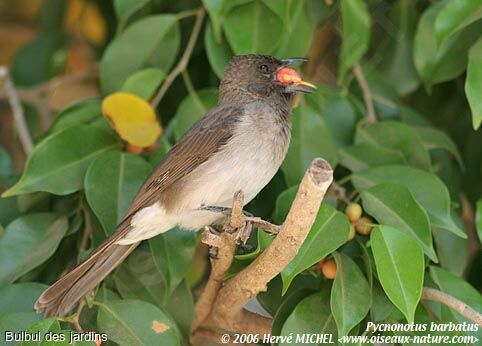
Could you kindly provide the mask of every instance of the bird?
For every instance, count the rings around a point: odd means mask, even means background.
[[[278,59],[270,55],[251,54],[234,56],[229,62],[219,86],[219,103],[204,115],[172,148],[160,162],[143,184],[134,198],[124,217],[111,235],[83,261],[44,291],[35,303],[36,311],[47,316],[66,316],[87,293],[98,285],[113,270],[144,240],[168,231],[176,226],[186,230],[197,230],[216,223],[226,216],[206,209],[205,206],[230,207],[235,192],[241,190],[244,195],[244,204],[248,203],[269,183],[280,167],[288,150],[291,134],[291,104],[294,93],[312,93],[316,87],[312,84],[301,79],[300,74],[288,65],[307,61],[305,58]]]

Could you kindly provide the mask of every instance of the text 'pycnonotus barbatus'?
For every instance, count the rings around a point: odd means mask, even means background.
[[[196,230],[219,221],[224,215],[201,209],[203,205],[231,207],[234,192],[243,190],[245,203],[251,201],[272,178],[278,170],[284,159],[290,142],[291,118],[291,99],[295,92],[311,92],[315,86],[302,80],[297,72],[287,65],[307,60],[303,58],[279,59],[264,55],[235,56],[227,68],[219,89],[219,101],[217,106],[211,110],[184,135],[162,160],[137,193],[124,218],[113,233],[79,265],[44,291],[35,304],[36,310],[48,316],[65,316],[83,296],[96,286],[132,252],[141,241],[155,236],[176,226],[188,230]]]

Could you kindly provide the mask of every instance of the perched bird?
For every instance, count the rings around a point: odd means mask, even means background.
[[[297,72],[287,66],[293,63],[307,61],[303,57],[280,60],[268,55],[245,55],[233,57],[220,84],[218,105],[212,109],[184,135],[159,164],[137,193],[124,218],[113,233],[79,265],[44,291],[35,304],[36,310],[48,316],[65,316],[87,292],[96,286],[132,252],[141,241],[167,231],[176,226],[188,230],[197,230],[222,219],[224,215],[203,209],[203,206],[213,206],[230,207],[234,192],[243,190],[245,204],[253,199],[272,178],[282,164],[289,146],[291,125],[291,99],[295,92],[311,92],[315,86],[302,80]]]

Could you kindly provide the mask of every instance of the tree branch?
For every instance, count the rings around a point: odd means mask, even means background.
[[[333,178],[333,171],[329,164],[323,159],[315,159],[306,173],[299,187],[297,194],[286,219],[277,236],[266,250],[247,267],[226,282],[222,281],[234,255],[236,235],[224,232],[219,235],[204,231],[202,241],[209,245],[218,247],[218,253],[219,259],[213,261],[212,272],[205,289],[196,306],[196,315],[191,338],[197,338],[197,330],[223,330],[259,334],[270,333],[272,324],[271,319],[247,311],[243,309],[247,301],[253,298],[260,292],[266,290],[267,284],[287,266],[296,255],[312,226],[322,201]],[[242,210],[239,206],[240,200],[234,197],[233,214],[239,216],[243,215]],[[243,223],[231,216],[231,226],[239,226]]]
[[[370,90],[362,70],[359,64],[360,63],[356,63],[353,68],[354,75],[361,89],[363,94],[363,98],[367,109],[367,121],[370,123],[376,122],[377,120],[373,102],[373,95]]]
[[[472,321],[482,327],[482,314],[478,312],[472,308],[456,298],[450,295],[435,289],[427,287],[424,287],[422,293],[422,299],[426,300],[435,301],[443,304],[449,307],[464,317]]]
[[[3,80],[3,86],[11,108],[14,121],[21,142],[25,153],[29,155],[33,149],[33,142],[28,129],[25,119],[23,109],[20,102],[17,91],[13,82],[10,77],[9,70],[4,66],[0,66],[0,76]]]
[[[195,44],[199,35],[202,25],[205,14],[205,9],[201,6],[197,11],[196,20],[193,27],[189,40],[187,44],[184,52],[181,58],[176,66],[167,76],[164,82],[156,94],[151,101],[151,104],[155,109],[171,85],[174,81],[181,73],[187,69],[188,63],[192,53]]]

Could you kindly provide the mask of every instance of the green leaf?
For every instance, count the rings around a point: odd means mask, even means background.
[[[457,236],[452,233],[440,228],[433,227],[432,231],[437,251],[438,258],[440,259],[440,266],[445,269],[457,275],[462,276],[467,265],[468,259],[468,239],[464,239]]]
[[[455,142],[451,139],[449,135],[442,131],[432,127],[418,126],[413,128],[418,132],[423,144],[427,150],[440,149],[446,150],[454,156],[460,166],[460,167],[464,167],[463,161],[459,151]]]
[[[376,53],[380,62],[378,65],[379,70],[396,90],[399,95],[405,95],[415,90],[419,86],[420,81],[414,66],[413,57],[413,42],[419,15],[416,4],[414,0],[398,0],[391,8],[387,18],[391,24],[384,27],[385,34]]]
[[[371,316],[371,320],[374,322],[379,322],[384,321],[391,315],[395,308],[395,307],[391,302],[383,290],[378,281],[374,280],[374,283],[372,287],[372,291],[371,298],[372,296]]]
[[[429,156],[418,133],[411,127],[400,122],[388,120],[371,124],[364,127],[359,127],[356,133],[355,144],[366,143],[376,144],[383,147],[402,152],[406,160],[412,165],[421,169],[430,170],[431,165]]]
[[[97,98],[87,99],[76,102],[70,105],[57,115],[54,122],[50,128],[49,133],[57,132],[65,129],[68,127],[80,124],[89,124],[98,119],[102,117],[101,104],[101,100]]]
[[[6,286],[0,289],[0,315],[15,312],[25,312],[34,311],[33,307],[35,302],[41,294],[47,287],[47,285],[31,282],[25,282],[21,283],[17,283]]]
[[[367,314],[371,305],[371,300],[366,298],[371,296],[370,288],[366,279],[357,264],[349,257],[341,253],[333,253],[335,259],[337,268],[336,272],[336,276],[332,287],[330,303],[332,313],[336,322],[338,329],[338,336],[348,335],[351,329],[357,325]]]
[[[480,126],[482,122],[482,101],[480,96],[482,93],[482,39],[480,39],[470,48],[467,69],[467,76],[465,84],[465,90],[472,113],[472,123],[474,130],[477,130]]]
[[[118,152],[108,152],[100,155],[92,162],[87,171],[84,184],[86,197],[88,202],[101,224],[107,236],[111,234],[119,223],[123,218],[138,190],[151,171],[151,166],[144,160],[136,155]]]
[[[297,184],[285,190],[280,194],[279,194],[276,200],[275,209],[273,215],[273,221],[277,224],[282,224],[284,221],[290,209],[292,203],[295,197],[299,187]]]
[[[3,187],[7,187],[14,183],[15,181],[15,171],[10,157],[6,150],[2,147],[0,145],[0,188]]]
[[[481,241],[482,243],[482,199],[479,199],[476,205],[476,227],[480,243]]]
[[[114,8],[117,19],[117,28],[118,32],[122,31],[127,23],[130,17],[134,15],[137,12],[148,4],[151,0],[114,0]]]
[[[385,183],[399,184],[408,188],[415,199],[425,210],[428,214],[432,225],[449,230],[462,238],[466,238],[465,234],[453,221],[450,214],[450,196],[446,186],[437,176],[419,169],[405,166],[393,165],[388,165],[368,169],[354,173],[352,181],[356,189],[361,192],[375,185]]]
[[[215,39],[217,43],[220,43],[222,34],[221,33],[221,25],[224,20],[227,13],[234,7],[239,5],[251,1],[249,0],[202,0],[203,4],[207,11],[211,20],[213,31],[215,35]]]
[[[330,130],[326,124],[324,118],[310,105],[304,103],[293,110],[292,123],[292,136],[290,145],[285,159],[281,168],[283,172],[288,186],[298,184],[314,158],[322,156],[329,162],[332,167],[335,167],[338,161],[335,142]]]
[[[293,339],[296,340],[296,335],[307,334],[331,334],[334,341],[337,340],[337,329],[334,318],[330,311],[328,292],[328,290],[316,293],[305,298],[298,304],[286,321],[282,329],[281,336],[286,336],[293,335]],[[280,346],[293,344],[293,342],[279,342]]]
[[[312,43],[313,36],[315,29],[315,24],[313,16],[311,16],[312,4],[309,0],[300,0],[293,2],[287,2],[275,0],[272,0],[268,2],[272,4],[271,9],[277,8],[282,12],[278,14],[282,21],[285,16],[287,22],[283,27],[284,30],[278,34],[282,39],[274,55],[281,57],[306,56]],[[265,5],[269,3],[264,0]]]
[[[34,149],[29,157],[21,179],[1,196],[5,197],[39,191],[44,191],[60,195],[65,195],[77,191],[82,187],[85,173],[90,163],[101,153],[120,147],[120,143],[114,132],[105,130],[97,127],[84,125],[76,125],[55,133],[41,141]]]
[[[168,71],[176,58],[180,43],[180,33],[178,21],[176,17],[172,15],[157,15],[141,19],[132,24],[109,44],[101,60],[100,75],[101,86],[104,93],[109,93],[119,90],[128,77],[138,70],[150,67],[158,67],[164,71]]]
[[[441,46],[446,40],[449,37],[482,17],[482,3],[478,0],[466,0],[464,1],[452,1],[447,3],[447,4],[440,12],[437,16],[435,22],[435,32],[438,45]]]
[[[339,151],[340,164],[354,172],[371,167],[394,164],[408,164],[404,156],[400,151],[387,148],[386,147],[371,143],[362,143],[353,146],[341,148]]]
[[[292,293],[286,296],[281,303],[279,307],[276,311],[273,321],[272,332],[271,330],[272,335],[281,335],[282,328],[288,318],[293,311],[302,299],[315,292],[311,289],[307,288],[302,288],[296,290]]]
[[[348,239],[349,233],[349,223],[346,216],[329,205],[322,204],[312,227],[301,247],[296,255],[286,268],[280,273],[283,281],[283,294],[286,292],[295,276],[304,270],[310,267],[345,243]]]
[[[117,301],[109,301],[102,303],[98,303],[99,307],[97,322],[100,331],[107,334],[109,339],[115,342],[121,346],[166,345],[180,345],[180,341],[175,326],[170,317],[154,305],[144,302],[136,300],[119,300]]]
[[[44,319],[37,322],[27,328],[26,331],[33,334],[38,333],[40,336],[40,341],[29,341],[21,342],[20,345],[25,346],[46,346],[53,343],[56,345],[67,344],[69,339],[67,338],[65,343],[60,342],[54,342],[45,340],[46,333],[51,332],[57,334],[60,332],[60,324],[56,318],[47,318],[49,319]]]
[[[376,265],[378,276],[384,290],[390,299],[405,316],[408,322],[413,322],[416,307],[421,297],[424,274],[424,258],[422,249],[416,241],[401,231],[391,227],[382,225],[375,228],[371,234],[370,238]]]
[[[282,36],[280,33],[283,28],[282,22],[277,15],[273,12],[261,1],[253,1],[236,7],[229,12],[223,23],[224,30],[228,41],[235,54],[272,54],[279,44]]]
[[[430,266],[430,275],[442,292],[444,292],[458,299],[478,312],[482,312],[482,296],[475,288],[461,278],[449,272],[434,266]],[[473,323],[454,311],[443,305],[441,309],[446,311],[441,314],[443,318],[448,318],[447,314],[452,314],[459,323]]]
[[[479,37],[482,26],[482,22],[467,27],[459,32],[455,33],[449,38],[439,47],[437,47],[435,28],[435,20],[447,4],[446,0],[432,4],[424,13],[419,22],[414,42],[414,62],[418,73],[425,85],[426,89],[430,90],[432,85],[452,79],[458,76],[465,70],[467,62],[468,50]]]
[[[361,193],[364,208],[366,212],[374,217],[381,224],[391,226],[405,232],[417,241],[429,258],[435,262],[439,262],[433,246],[432,237],[429,220],[425,211],[413,197],[409,190],[404,186],[393,184],[381,184],[372,187]]]
[[[354,64],[360,60],[368,48],[370,37],[371,18],[365,3],[363,0],[341,0],[341,11],[343,22],[343,35],[338,76],[338,82],[341,83],[345,78],[346,73],[354,66]]]
[[[182,102],[178,108],[174,120],[175,118],[174,134],[176,141],[180,139],[206,112],[217,104],[218,98],[218,91],[214,88],[199,90],[194,94],[188,95]]]
[[[164,79],[166,74],[162,69],[158,68],[148,68],[137,72],[128,77],[128,78],[121,87],[121,91],[132,93],[148,101],[154,94],[160,84]]]
[[[36,322],[42,319],[42,316],[34,312],[14,312],[0,315],[0,335],[2,335],[2,345],[12,345],[12,342],[4,342],[5,332],[9,332],[18,333],[26,330],[30,326]]]
[[[38,213],[23,216],[15,220],[6,227],[5,232],[0,239],[0,261],[2,265],[0,272],[0,286],[14,281],[27,272],[43,263],[53,254],[68,228],[68,222],[66,218],[57,214],[51,213]]]
[[[218,78],[222,79],[224,75],[224,72],[234,54],[231,48],[223,35],[217,43],[212,27],[212,23],[208,23],[205,28],[204,41],[206,52],[207,57],[209,61],[211,67],[218,77]]]
[[[197,233],[190,231],[182,230],[178,228],[173,228],[167,232],[159,235],[153,238],[149,239],[150,248],[156,265],[165,282],[166,286],[165,299],[169,297],[182,280],[190,266],[194,253],[197,236]]]

